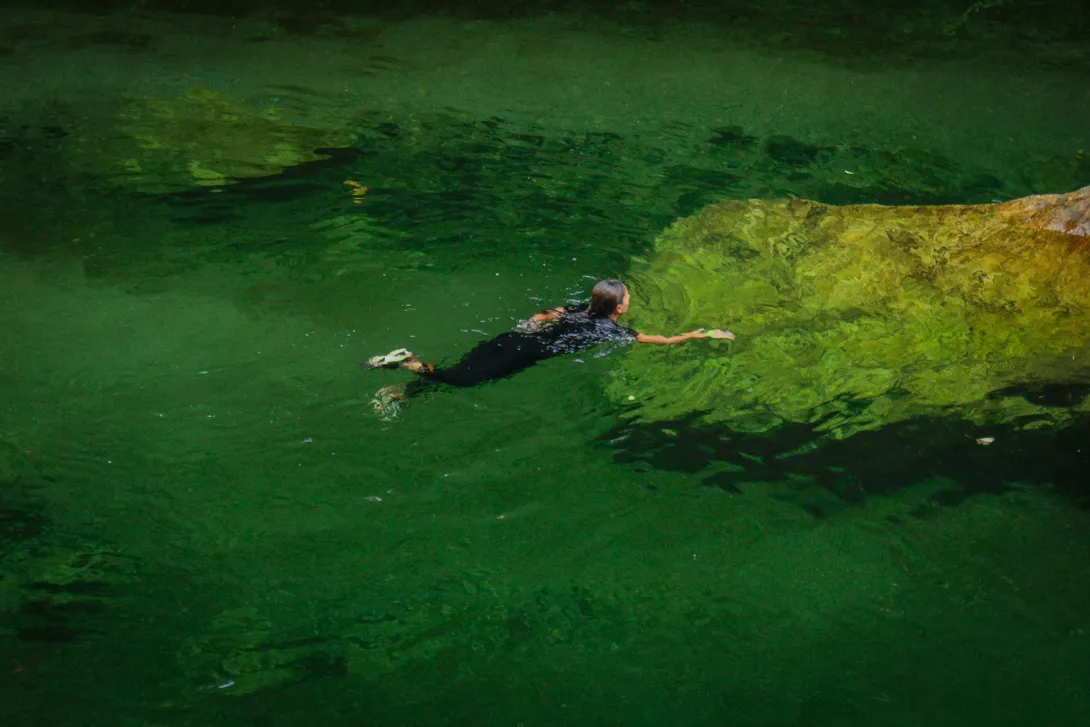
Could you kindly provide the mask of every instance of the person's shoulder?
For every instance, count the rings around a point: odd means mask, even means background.
[[[570,304],[562,307],[565,314],[575,314],[586,313],[587,305],[583,303],[577,303],[575,304]]]
[[[611,340],[621,340],[634,339],[640,334],[634,329],[622,326],[610,318],[604,318],[596,320],[603,334]]]

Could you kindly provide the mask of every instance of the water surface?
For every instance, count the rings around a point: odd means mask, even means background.
[[[1090,653],[1085,421],[1060,430],[1002,430],[991,448],[976,446],[962,421],[920,420],[785,458],[816,435],[790,428],[740,442],[693,419],[641,428],[602,392],[620,350],[552,360],[506,382],[423,397],[390,422],[372,412],[373,392],[408,375],[358,370],[364,358],[404,345],[435,361],[450,360],[541,307],[583,298],[595,279],[623,275],[663,227],[717,199],[797,195],[834,203],[975,203],[1088,184],[1088,62],[1053,18],[1042,18],[1037,46],[1013,7],[928,36],[962,14],[940,5],[885,25],[843,26],[809,6],[801,31],[776,14],[660,16],[636,2],[619,11],[465,17],[462,12],[357,16],[276,12],[98,15],[6,10],[0,72],[10,92],[0,114],[0,488],[0,671],[4,724],[500,724],[753,725],[1082,724]],[[310,157],[302,159],[293,125],[308,128]],[[703,342],[670,353],[698,358]],[[1031,396],[1082,397],[1076,389]]]

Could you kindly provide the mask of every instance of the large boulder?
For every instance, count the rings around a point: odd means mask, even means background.
[[[932,207],[830,206],[803,200],[721,202],[666,229],[629,277],[635,301],[633,327],[650,332],[674,332],[704,326],[726,326],[737,334],[737,342],[699,342],[673,348],[642,346],[621,359],[608,388],[640,420],[684,419],[697,415],[736,431],[760,432],[788,423],[812,423],[818,430],[837,437],[920,416],[953,414],[982,423],[1008,422],[1021,427],[1048,425],[1090,408],[1082,397],[1090,378],[1090,187],[1068,194],[1030,197],[1000,204]]]

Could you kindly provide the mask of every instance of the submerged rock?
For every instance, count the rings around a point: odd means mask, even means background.
[[[700,342],[677,348],[638,347],[621,361],[610,392],[640,420],[689,418],[696,413],[736,431],[766,431],[788,422],[814,424],[818,430],[839,437],[920,416],[952,414],[982,423],[1007,422],[1030,427],[1060,421],[1090,408],[1082,396],[1043,404],[1024,392],[1051,386],[1080,391],[1090,378],[1090,187],[1069,194],[1029,197],[1001,204],[933,207],[831,206],[805,201],[725,201],[671,226],[629,276],[639,309],[632,326],[650,332],[685,330],[701,326],[727,326],[738,335],[737,343]]]
[[[355,137],[344,129],[340,119],[325,119],[320,111],[310,110],[304,115],[299,112],[249,102],[218,92],[202,89],[192,89],[180,98],[136,102],[124,111],[119,125],[120,137],[95,152],[111,155],[113,164],[122,168],[124,183],[151,192],[164,191],[192,185],[217,187],[239,179],[269,176],[299,164],[324,158],[318,149],[347,147]]]

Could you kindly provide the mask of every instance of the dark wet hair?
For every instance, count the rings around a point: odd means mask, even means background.
[[[591,302],[587,310],[587,315],[592,318],[602,318],[611,316],[623,302],[625,294],[625,285],[618,279],[606,279],[598,282],[593,288]]]

